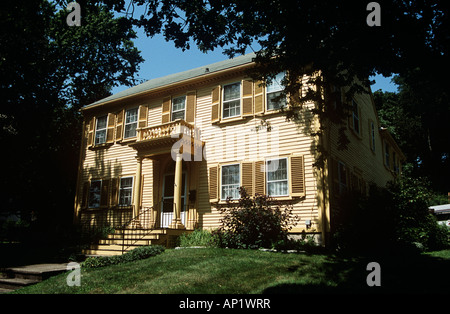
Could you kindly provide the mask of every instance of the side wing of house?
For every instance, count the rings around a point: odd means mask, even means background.
[[[348,119],[343,126],[331,123],[329,124],[328,141],[330,156],[328,169],[331,200],[336,200],[341,195],[348,191],[357,191],[363,194],[368,193],[368,187],[370,183],[383,187],[401,173],[401,163],[405,157],[387,130],[380,125],[371,92],[368,93],[356,94],[349,104]],[[347,128],[345,132],[349,141],[345,149],[339,149],[339,127]]]

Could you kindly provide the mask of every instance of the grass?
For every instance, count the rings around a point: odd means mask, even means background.
[[[368,292],[403,293],[407,292],[418,293],[449,293],[450,263],[450,250],[411,256],[395,256],[372,258],[339,257],[334,255],[318,254],[313,255],[276,253],[253,250],[241,250],[210,248],[170,249],[159,255],[143,260],[95,269],[81,269],[81,287],[69,287],[66,283],[66,274],[58,275],[38,284],[17,290],[13,293],[42,294],[104,294],[108,293],[133,294],[243,294],[268,293],[361,293]],[[377,261],[381,267],[381,287],[367,287],[366,278],[369,273],[365,268],[370,261]]]

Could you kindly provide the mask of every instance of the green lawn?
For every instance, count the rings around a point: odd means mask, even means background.
[[[35,285],[14,291],[17,293],[39,293],[43,294],[60,293],[93,293],[102,294],[106,293],[187,294],[230,294],[279,293],[343,293],[347,292],[376,293],[409,292],[450,293],[450,250],[442,251],[436,253],[411,256],[392,256],[376,258],[345,258],[332,255],[319,254],[315,255],[274,253],[254,250],[239,250],[210,248],[200,249],[167,250],[162,254],[143,260],[96,269],[81,269],[81,287],[69,287],[66,283],[66,274],[62,274]],[[374,261],[381,265],[381,287],[367,287],[366,278],[369,273],[366,269],[367,264]]]

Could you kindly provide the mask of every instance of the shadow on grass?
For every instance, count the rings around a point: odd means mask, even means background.
[[[330,255],[317,271],[321,273],[321,278],[326,278],[326,283],[319,279],[317,284],[311,283],[304,284],[300,282],[284,283],[266,288],[262,293],[271,294],[446,294],[450,294],[450,260],[425,254],[395,254],[367,257],[349,257]],[[380,274],[381,286],[368,287],[367,277],[373,270],[366,270],[369,262],[378,262],[381,270]],[[301,275],[314,276],[314,273]]]

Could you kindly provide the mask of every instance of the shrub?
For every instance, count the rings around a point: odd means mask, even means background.
[[[361,251],[375,250],[379,249],[383,250],[414,249],[423,248],[428,250],[445,248],[448,244],[448,231],[439,227],[435,218],[428,210],[429,202],[433,195],[426,181],[416,178],[403,177],[393,182],[388,183],[385,189],[371,185],[368,197],[349,193],[341,197],[339,208],[335,213],[334,238],[338,247],[342,249],[348,249]]]
[[[287,240],[288,231],[297,223],[298,218],[292,215],[292,206],[283,206],[279,203],[276,203],[267,196],[257,195],[252,198],[248,195],[245,189],[240,187],[240,198],[236,204],[227,199],[227,206],[219,210],[224,215],[221,221],[221,227],[212,233],[216,236],[216,240],[219,247],[242,248],[256,248],[263,247],[268,248],[272,247],[274,243]]]
[[[154,245],[150,246],[145,246],[139,247],[128,252],[122,255],[111,256],[93,257],[88,258],[82,263],[82,267],[91,268],[96,268],[113,265],[144,259],[157,255],[164,252],[165,248],[160,245]]]
[[[215,238],[217,238],[210,231],[206,230],[197,229],[190,233],[185,233],[180,236],[178,240],[179,241],[179,245],[183,247],[198,246],[214,247],[217,246],[217,242]]]

